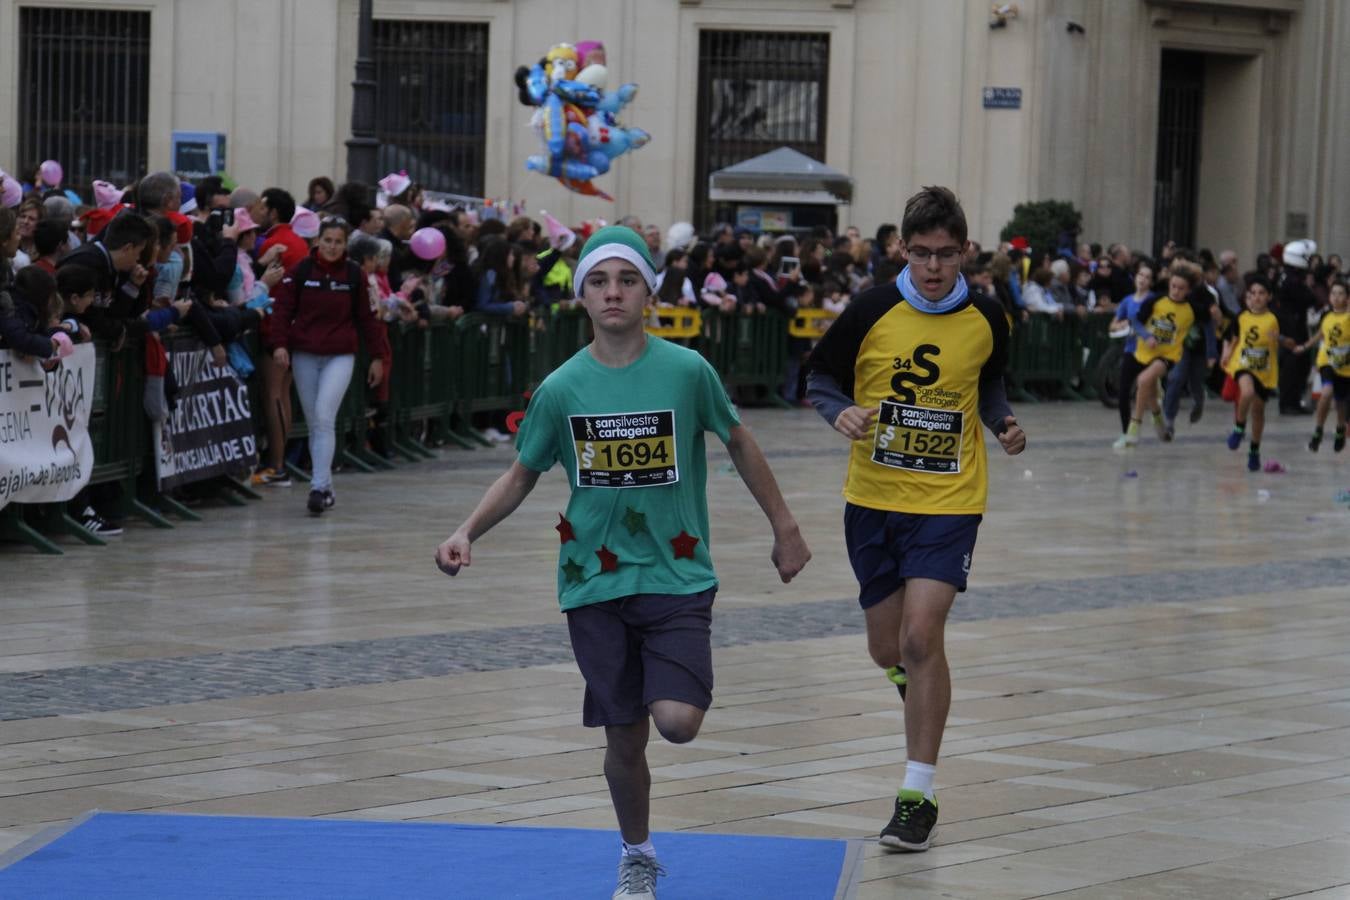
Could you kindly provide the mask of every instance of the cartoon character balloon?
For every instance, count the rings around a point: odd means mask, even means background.
[[[617,115],[637,94],[636,84],[623,84],[614,93],[607,90],[608,77],[604,47],[599,42],[583,42],[577,45],[556,44],[535,67],[520,67],[515,74],[521,103],[537,108],[530,122],[543,145],[544,153],[529,156],[525,167],[555,177],[567,188],[581,194],[613,199],[593,184],[592,179],[609,171],[613,160],[650,142],[650,135],[643,130],[619,125]]]

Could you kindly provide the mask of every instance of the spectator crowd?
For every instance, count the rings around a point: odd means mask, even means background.
[[[601,221],[570,228],[549,215],[503,217],[494,207],[450,206],[397,172],[373,186],[314,177],[301,199],[279,186],[256,191],[213,175],[191,184],[160,171],[124,187],[96,180],[87,197],[44,185],[41,169],[25,181],[0,173],[0,344],[54,368],[76,343],[99,338],[115,348],[134,336],[158,347],[155,336],[185,323],[202,341],[217,364],[261,383],[267,427],[256,485],[286,485],[292,379],[309,423],[310,511],[318,515],[335,504],[328,468],[333,456],[332,418],[351,378],[358,341],[373,361],[366,373],[372,418],[378,423],[388,396],[391,353],[380,322],[403,322],[414,328],[472,313],[541,322],[572,303],[572,270],[584,239]],[[1251,283],[1267,284],[1283,338],[1278,393],[1282,413],[1303,413],[1312,357],[1301,349],[1345,274],[1340,255],[1319,256],[1310,240],[1273,247],[1245,269],[1235,252],[1165,246],[1151,259],[1118,242],[1104,247],[1066,232],[1055,247],[1034,247],[1016,236],[988,251],[972,241],[960,262],[967,285],[1001,304],[1011,325],[1112,316],[1140,340],[1148,340],[1138,313],[1148,300],[1166,295],[1177,273],[1185,274],[1194,321],[1184,337],[1185,358],[1168,369],[1159,391],[1159,433],[1170,437],[1183,393],[1193,398],[1192,421],[1199,417],[1225,329],[1243,312]],[[822,226],[803,234],[759,234],[722,223],[704,235],[684,221],[664,226],[626,215],[617,222],[641,234],[660,269],[653,310],[684,307],[745,315],[818,309],[825,322],[871,285],[893,281],[906,263],[896,225],[884,223],[869,237],[850,225],[839,235]],[[801,364],[812,340],[791,337],[780,397],[788,403],[805,403]],[[115,534],[119,526],[93,489],[74,504],[88,529]],[[1122,430],[1135,417],[1130,386],[1141,372],[1122,363]],[[146,399],[152,419],[174,400],[171,376],[164,395]],[[504,440],[504,412],[481,423],[492,439]],[[257,332],[262,352],[250,355],[246,332]],[[387,453],[372,429],[372,451]]]

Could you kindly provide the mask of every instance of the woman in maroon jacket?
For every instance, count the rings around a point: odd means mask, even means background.
[[[388,354],[387,332],[382,322],[373,314],[361,270],[345,256],[350,228],[344,219],[334,217],[322,220],[315,250],[288,273],[274,291],[274,311],[269,324],[273,360],[282,371],[292,366],[296,388],[308,423],[312,476],[307,508],[315,516],[335,505],[330,469],[336,446],[335,419],[352,376],[360,329],[372,360],[366,383],[377,387],[384,375],[381,357]]]

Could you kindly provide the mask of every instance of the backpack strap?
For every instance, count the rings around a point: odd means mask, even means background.
[[[359,265],[349,258],[346,260],[347,266],[347,273],[352,295],[352,307],[353,325],[360,333],[359,287],[364,283],[364,276]]]

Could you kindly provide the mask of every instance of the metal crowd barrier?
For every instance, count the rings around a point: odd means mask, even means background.
[[[407,462],[435,457],[429,444],[449,442],[468,448],[490,443],[472,424],[476,413],[524,409],[532,389],[591,340],[590,322],[584,311],[576,307],[551,309],[520,319],[468,314],[453,322],[437,321],[426,327],[399,323],[388,325],[393,360],[388,408],[382,423],[390,450]],[[157,489],[148,421],[143,411],[144,355],[141,341],[133,340],[115,351],[99,344],[90,429],[96,458],[91,484],[117,484],[124,512],[141,516],[157,527],[173,527],[164,512],[187,520],[201,517]],[[705,310],[670,310],[650,331],[677,339],[701,353],[718,371],[727,387],[761,389],[764,400],[784,406],[777,393],[786,369],[789,335],[817,334],[828,317],[820,314],[789,317],[775,311],[744,314]],[[1009,388],[1015,400],[1092,397],[1091,374],[1110,346],[1108,315],[1058,321],[1040,315],[1014,325],[1010,343]],[[395,467],[391,461],[366,450],[372,402],[365,378],[370,358],[362,351],[337,422],[340,460],[364,471]],[[14,504],[0,511],[0,534],[25,541],[48,553],[62,552],[44,533],[68,533],[89,544],[105,543],[79,525],[61,504]],[[232,478],[221,478],[217,497],[237,505],[258,494]],[[255,434],[267,434],[261,375],[252,376]],[[293,397],[289,437],[304,437],[308,433],[298,398]],[[256,338],[250,338],[249,346],[257,353]]]
[[[1009,396],[1015,400],[1063,399],[1067,400],[1094,399],[1098,396],[1092,385],[1092,374],[1112,343],[1108,334],[1112,316],[1094,313],[1083,319],[1069,317],[1058,321],[1047,315],[1032,314],[1028,320],[1014,323],[1010,341],[1008,378]]]

